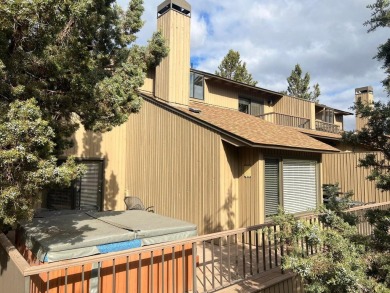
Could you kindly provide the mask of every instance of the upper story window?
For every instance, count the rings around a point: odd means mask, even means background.
[[[191,72],[190,75],[190,98],[201,99],[199,100],[204,100],[204,79],[203,75]]]
[[[264,102],[257,101],[247,98],[241,98],[240,96],[239,101],[238,110],[241,112],[255,116],[259,116],[264,114]]]
[[[333,124],[335,119],[334,118],[334,110],[325,108],[319,112],[316,113],[316,119],[325,122],[332,124]]]

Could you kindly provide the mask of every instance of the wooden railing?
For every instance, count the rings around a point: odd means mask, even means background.
[[[340,133],[340,126],[330,123],[325,122],[320,120],[316,120],[316,130],[321,131],[338,134]]]
[[[34,266],[29,266],[26,262],[11,244],[4,234],[0,234],[0,263],[2,267],[0,273],[0,286],[1,292],[29,293],[48,292],[62,292],[67,293],[88,292],[92,289],[98,292],[110,293],[115,292],[214,292],[253,277],[266,275],[271,270],[280,267],[282,258],[287,253],[287,249],[275,236],[279,228],[272,223],[260,225],[201,236],[188,239],[129,250]],[[349,211],[358,215],[360,222],[358,226],[359,232],[364,235],[369,235],[372,230],[363,215],[368,209],[390,209],[390,202],[353,208]],[[320,251],[315,247],[309,246],[306,241],[302,239],[302,254],[311,255]],[[319,222],[316,216],[305,216],[304,220],[314,223]],[[283,272],[278,270],[279,275],[283,277]],[[4,271],[4,263],[8,265]]]
[[[295,127],[301,128],[310,129],[310,119],[283,114],[272,112],[273,113],[269,113],[258,116],[258,117],[262,119],[279,125]]]

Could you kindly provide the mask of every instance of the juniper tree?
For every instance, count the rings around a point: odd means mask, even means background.
[[[129,114],[139,110],[142,102],[137,90],[143,83],[147,69],[156,66],[167,53],[165,42],[159,32],[153,35],[148,45],[143,47],[135,45],[136,35],[144,24],[141,18],[144,9],[142,0],[131,0],[128,9],[124,10],[113,0],[84,0],[74,1],[52,0],[10,0],[0,2],[0,180],[0,225],[14,223],[18,220],[31,215],[32,207],[43,189],[53,183],[62,183],[67,184],[81,172],[71,159],[58,168],[56,157],[72,145],[71,136],[81,124],[88,130],[103,132],[123,123],[127,120]]]
[[[389,163],[390,159],[390,102],[376,102],[369,104],[364,103],[358,100],[352,108],[356,111],[356,115],[367,119],[367,124],[361,131],[353,132],[347,132],[343,135],[345,140],[354,144],[359,144],[364,145],[370,149],[376,150],[382,152],[385,157],[381,158],[375,154],[368,154],[364,159],[360,160],[360,166],[371,169],[371,173],[368,179],[376,182],[377,187],[383,190],[390,190],[390,167]],[[390,0],[378,0],[376,3],[366,6],[372,10],[372,18],[364,24],[370,27],[368,32],[372,32],[381,27],[390,27]],[[375,58],[384,62],[383,68],[388,76],[382,82],[390,96],[390,39],[378,48],[378,53]]]
[[[297,64],[291,74],[287,79],[288,85],[287,91],[282,93],[292,96],[316,102],[318,102],[318,98],[321,94],[319,85],[318,83],[313,86],[313,91],[310,91],[310,74],[306,73],[302,78],[302,70],[299,64]]]
[[[224,58],[221,63],[218,67],[218,71],[215,72],[215,74],[225,78],[231,79],[240,82],[248,84],[254,86],[256,86],[258,82],[253,80],[252,74],[249,73],[246,67],[246,63],[241,60],[239,52],[231,49]]]

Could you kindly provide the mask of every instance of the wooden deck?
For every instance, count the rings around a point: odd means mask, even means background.
[[[294,275],[290,273],[282,274],[280,264],[281,256],[277,253],[275,258],[275,251],[267,249],[264,253],[266,261],[264,265],[262,247],[260,247],[256,253],[256,247],[252,245],[238,243],[224,244],[213,244],[209,242],[205,242],[197,245],[197,253],[199,260],[197,268],[197,292],[258,292],[284,280],[291,279]]]

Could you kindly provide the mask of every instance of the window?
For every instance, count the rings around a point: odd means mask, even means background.
[[[319,120],[329,123],[334,124],[334,110],[325,108],[319,112],[316,113],[316,119]]]
[[[333,124],[334,122],[334,111],[330,109],[325,109],[324,112],[324,117],[323,121],[325,121],[325,122]]]
[[[238,110],[241,112],[255,116],[257,116],[257,117],[264,114],[264,102],[257,101],[247,98],[239,98],[239,103]]]
[[[102,206],[103,174],[103,160],[83,160],[79,161],[86,166],[86,173],[80,178],[76,179],[70,187],[53,189],[48,192],[47,199],[47,208],[60,210],[63,209],[78,209],[82,210],[86,209],[101,210]]]
[[[191,72],[190,75],[190,98],[201,99],[199,100],[204,100],[204,78],[202,75],[195,73]]]
[[[239,101],[239,111],[247,114],[250,114],[250,101],[251,100],[247,99],[240,98]]]
[[[282,205],[286,212],[291,213],[297,213],[304,212],[317,207],[317,161],[287,159],[283,160],[273,159],[265,159],[265,215],[270,216],[276,214],[279,205]]]

